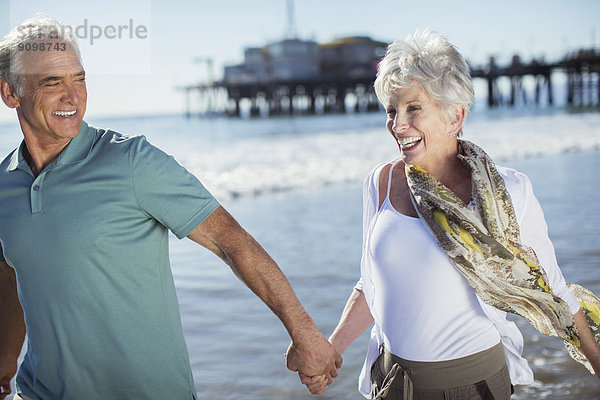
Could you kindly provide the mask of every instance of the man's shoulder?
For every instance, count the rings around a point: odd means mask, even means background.
[[[119,132],[114,130],[90,126],[89,126],[95,137],[93,147],[95,151],[103,155],[116,154],[128,154],[135,151],[146,142],[145,136],[137,134],[133,135]]]
[[[121,147],[125,147],[128,145],[134,144],[137,141],[146,139],[143,135],[134,135],[123,133],[110,129],[102,128],[89,125],[90,130],[94,131],[95,139],[95,144],[105,145],[106,144],[121,145]]]

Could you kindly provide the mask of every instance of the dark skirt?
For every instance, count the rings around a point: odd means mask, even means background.
[[[463,358],[438,362],[418,362],[401,359],[383,348],[382,352],[375,362],[371,370],[372,392],[373,399],[400,400],[481,400],[505,400],[510,399],[512,390],[502,344],[499,344],[489,349]]]

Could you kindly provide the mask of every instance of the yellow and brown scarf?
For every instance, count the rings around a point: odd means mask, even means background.
[[[471,210],[450,190],[428,172],[416,165],[406,165],[406,174],[414,205],[421,219],[457,268],[484,302],[501,310],[517,314],[525,318],[541,333],[562,338],[572,358],[583,364],[593,373],[592,369],[581,351],[578,333],[571,313],[565,301],[554,294],[549,286],[547,277],[533,249],[521,244],[519,229],[512,202],[503,180],[490,157],[479,147],[468,141],[459,140],[459,159],[471,170],[473,186],[472,196],[476,203],[476,210]],[[568,287],[579,301],[596,341],[600,341],[600,301],[593,293],[579,285],[568,283]]]

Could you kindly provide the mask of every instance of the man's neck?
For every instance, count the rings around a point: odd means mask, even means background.
[[[71,139],[49,143],[41,143],[33,138],[29,138],[25,135],[25,147],[23,153],[23,155],[33,173],[36,177],[51,163],[53,162],[66,146],[70,143]]]

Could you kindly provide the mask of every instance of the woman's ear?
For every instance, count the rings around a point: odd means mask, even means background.
[[[450,136],[457,136],[459,132],[460,132],[465,121],[466,113],[465,107],[461,104],[451,106],[450,120],[449,124],[450,126],[450,130],[448,134]]]
[[[4,78],[0,78],[0,95],[5,104],[10,108],[17,108],[20,104],[19,99],[16,92],[11,84]]]

